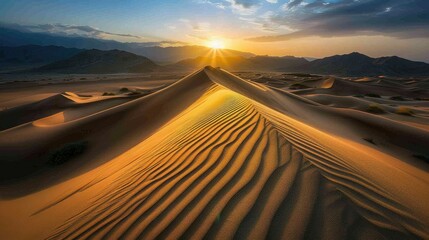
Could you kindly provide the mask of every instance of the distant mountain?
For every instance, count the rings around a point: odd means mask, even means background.
[[[211,65],[216,67],[220,67],[230,71],[292,71],[298,67],[308,63],[307,59],[302,58],[298,58],[289,56],[284,57],[256,56],[247,58],[238,56],[227,56],[222,52],[215,57],[211,56],[205,57],[201,57],[179,61],[178,63],[168,66],[171,69],[190,69],[188,70],[197,69],[203,67],[207,65]]]
[[[47,46],[29,45],[24,46],[14,47],[0,47],[0,71],[22,70],[22,69],[38,67],[52,62],[68,58],[84,50],[73,48],[67,48],[55,46]]]
[[[373,58],[356,52],[348,54],[332,56],[312,61],[297,68],[296,70],[302,72],[346,76],[378,76],[382,75],[395,76],[429,76],[429,64],[412,61],[394,56],[390,57]]]
[[[298,67],[308,63],[308,62],[309,61],[304,58],[300,58],[292,56],[275,57],[273,56],[257,56],[247,59],[251,63],[251,67],[266,69],[270,69],[273,71],[278,71],[282,70],[287,71],[292,71]]]
[[[81,37],[73,37],[54,35],[46,33],[38,33],[26,31],[22,31],[10,28],[0,26],[0,46],[9,46],[38,45],[44,46],[53,45],[71,48],[88,49],[111,50],[117,49],[148,57],[154,61],[160,63],[174,63],[181,60],[207,55],[212,50],[209,48],[201,46],[189,46],[169,47],[149,46],[155,43],[139,43],[135,42],[129,43],[124,43],[115,41]],[[248,57],[254,56],[254,54],[232,50],[223,50],[231,55],[237,56]]]
[[[162,67],[163,71],[191,71],[209,65],[221,67],[230,71],[272,71],[297,72],[344,76],[378,76],[382,75],[393,76],[429,76],[429,63],[411,61],[396,56],[373,58],[356,52],[343,55],[338,55],[310,61],[304,58],[299,58],[291,56],[280,57],[264,56],[256,56],[252,54],[229,50],[220,50],[216,51],[199,46],[169,47],[165,48],[157,47],[148,47],[134,48],[134,52],[143,52],[147,54],[136,54],[120,50],[90,50],[52,46],[27,45],[11,47],[0,46],[0,72],[19,71],[31,68],[39,71],[73,73],[111,73],[134,72],[146,72],[162,68],[153,62],[151,56],[158,56],[158,59],[179,59],[191,56],[196,56]],[[22,33],[26,38],[15,39],[16,44],[31,40],[30,36],[35,37],[38,41],[42,39],[39,35],[51,39],[81,39],[85,43],[97,44],[102,43],[109,43],[101,47],[108,48],[118,44],[130,48],[135,43],[126,44],[117,42],[92,39],[50,36],[46,34]],[[4,35],[0,35],[0,44],[7,43],[4,39],[13,39],[5,36],[16,30],[11,30]]]
[[[124,51],[116,50],[103,51],[101,50],[92,49],[83,51],[67,59],[58,61],[41,67],[34,70],[34,71],[39,72],[66,73],[104,74],[111,73],[129,73],[150,72],[160,67],[148,58]]]
[[[204,56],[210,55],[213,50],[209,48],[201,46],[192,46],[170,47],[139,47],[133,46],[130,42],[129,49],[124,48],[123,50],[131,52],[136,54],[145,56],[161,64],[169,64],[177,62],[182,60]],[[256,55],[250,53],[227,49],[223,49],[223,54],[228,57],[242,57],[246,58],[251,57]]]
[[[412,74],[419,75],[425,75],[425,76],[429,75],[429,64],[422,62],[420,62],[412,61],[395,56],[390,56],[392,57],[385,57],[377,58],[374,60],[374,64],[381,66],[385,69],[386,72],[392,73],[395,75],[404,75],[404,76]]]

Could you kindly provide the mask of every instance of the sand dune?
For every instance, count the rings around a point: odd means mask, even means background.
[[[106,98],[81,96],[70,93],[50,97],[61,102],[53,112],[51,104],[36,116],[23,118],[18,124],[3,124],[0,140],[1,163],[12,161],[23,163],[30,161],[32,156],[71,141],[88,140],[88,151],[80,157],[87,160],[78,166],[68,162],[58,167],[58,171],[69,170],[68,177],[50,181],[55,169],[40,173],[46,177],[37,187],[28,182],[9,179],[0,190],[0,238],[7,239],[228,239],[429,239],[429,165],[414,156],[428,156],[429,133],[404,121],[399,121],[353,109],[353,102],[345,102],[347,109],[327,107],[324,97],[306,97],[304,93],[297,95],[283,89],[245,80],[223,70],[206,67],[157,92],[131,99],[124,97]],[[355,84],[336,79],[329,79],[312,83],[321,91],[335,91],[337,84]],[[15,186],[32,188],[26,194],[13,192]],[[9,111],[17,116],[30,106],[25,105]],[[62,106],[79,105],[71,110]],[[366,105],[363,99],[359,104]]]

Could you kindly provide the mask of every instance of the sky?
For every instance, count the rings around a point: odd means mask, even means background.
[[[312,57],[320,57],[357,51],[374,57],[396,55],[411,59],[429,62],[429,0],[119,0],[40,0],[36,1],[24,0],[1,0],[0,5],[0,23],[13,24],[31,31],[46,32],[63,35],[77,35],[128,42],[166,42],[173,45],[189,44],[206,45],[213,39],[220,40],[228,48],[264,55],[288,55]]]

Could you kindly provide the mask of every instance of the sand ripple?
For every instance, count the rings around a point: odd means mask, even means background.
[[[51,239],[93,238],[132,239],[273,239],[290,239],[317,238],[324,239],[413,238],[413,234],[427,236],[423,229],[416,229],[397,222],[398,218],[419,227],[418,221],[405,213],[401,212],[400,205],[387,198],[384,191],[357,174],[354,167],[294,127],[294,123],[278,117],[275,112],[268,111],[254,102],[230,90],[217,86],[191,107],[188,111],[172,121],[143,143],[148,145],[132,149],[134,158],[116,162],[114,166],[120,170],[109,180],[112,184],[97,195],[91,204],[56,230]]]
[[[27,236],[54,239],[429,239],[428,174],[378,149],[348,137],[351,133],[339,135],[310,124],[322,121],[327,125],[337,123],[327,121],[337,116],[330,113],[319,113],[320,105],[289,93],[273,90],[265,86],[249,82],[217,69],[205,68],[146,98],[93,114],[85,120],[89,126],[99,126],[98,122],[113,119],[106,127],[106,131],[119,125],[123,128],[134,127],[135,131],[143,131],[141,119],[159,120],[163,109],[173,109],[175,99],[198,88],[199,93],[186,98],[191,102],[181,111],[158,126],[143,141],[102,165],[62,183],[12,202],[10,209],[31,212],[29,218],[15,220],[35,225]],[[60,116],[54,115],[35,123],[43,126],[60,125]],[[158,104],[149,107],[149,100]],[[82,119],[74,122],[78,128]]]

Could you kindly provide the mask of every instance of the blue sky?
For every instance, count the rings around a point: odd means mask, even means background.
[[[175,36],[177,27],[183,27],[188,21],[189,25],[196,28],[200,25],[201,28],[208,25],[207,23],[211,24],[210,28],[219,28],[232,23],[237,24],[240,20],[230,11],[226,11],[212,4],[206,3],[202,1],[176,1],[172,0],[164,1],[156,1],[150,0],[146,1],[138,0],[125,1],[97,0],[90,1],[84,0],[69,1],[63,0],[58,1],[46,0],[37,1],[21,0],[7,0],[0,3],[0,17],[3,22],[23,24],[53,24],[57,23],[74,25],[91,26],[111,32],[124,33],[148,37],[153,37],[177,39],[184,39],[184,36]]]
[[[429,55],[424,48],[429,47],[429,0],[179,0],[124,0],[120,1],[106,0],[41,0],[37,1],[23,0],[1,0],[0,5],[0,22],[10,24],[18,24],[33,31],[46,31],[57,34],[74,34],[123,41],[178,41],[193,44],[203,44],[210,39],[218,38],[223,39],[228,47],[244,50],[253,50],[260,54],[283,55],[306,53],[304,49],[312,48],[314,55],[310,51],[307,55],[317,56],[355,49],[374,55],[383,54],[407,54],[421,60],[424,54]],[[368,45],[367,41],[373,41],[378,50]]]

